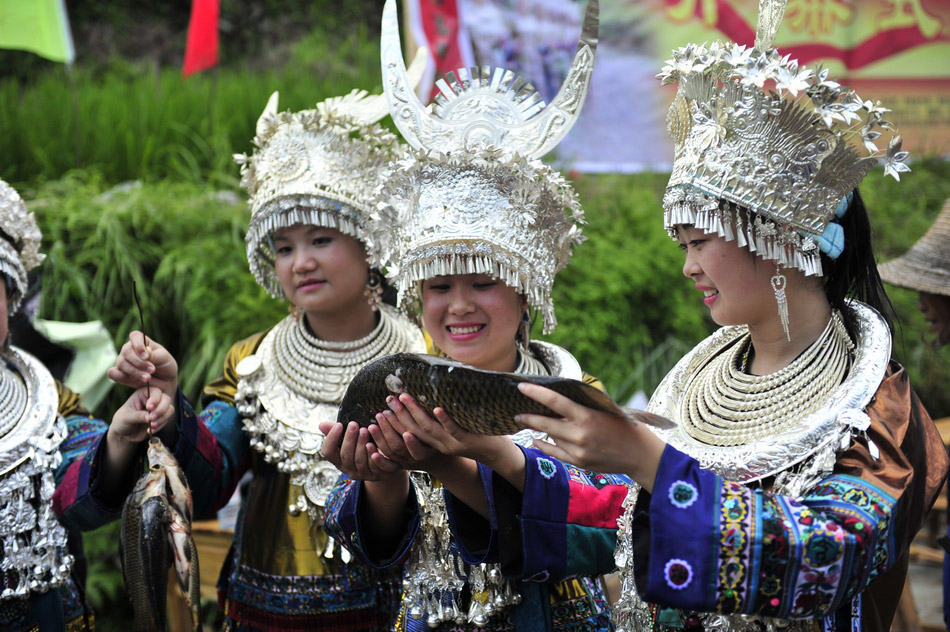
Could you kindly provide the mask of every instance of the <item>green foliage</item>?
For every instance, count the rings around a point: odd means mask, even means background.
[[[588,223],[584,230],[587,240],[578,247],[570,265],[557,276],[553,295],[559,326],[549,339],[570,349],[585,370],[600,378],[613,396],[623,402],[639,389],[649,395],[678,357],[652,353],[655,348],[686,350],[708,334],[709,327],[704,320],[705,309],[691,285],[681,274],[682,255],[663,228],[661,198],[668,176],[664,174],[645,173],[637,175],[580,176],[575,184],[585,209]],[[680,346],[667,340],[680,340]]]
[[[868,176],[860,186],[868,209],[874,231],[875,252],[879,261],[885,261],[904,254],[930,227],[950,194],[950,162],[937,159],[927,159],[912,163],[912,172],[905,175],[899,183],[890,178],[882,178],[879,171]],[[889,296],[895,307],[901,325],[895,337],[894,357],[908,369],[914,388],[933,417],[944,417],[950,414],[950,347],[937,348],[922,316],[916,306],[918,292],[886,285]]]
[[[195,399],[204,383],[220,374],[224,354],[231,343],[274,324],[285,313],[287,308],[267,295],[248,272],[243,237],[249,217],[245,203],[232,192],[219,193],[188,183],[133,183],[106,191],[100,174],[73,172],[69,177],[23,193],[37,198],[29,203],[37,215],[44,237],[44,250],[48,257],[44,267],[42,313],[51,318],[74,322],[100,318],[121,346],[132,330],[139,328],[139,316],[132,297],[132,281],[137,283],[144,310],[146,333],[169,348],[178,360],[182,391]],[[126,392],[115,392],[103,406],[102,417],[111,420],[111,412],[128,396]]]
[[[58,66],[26,83],[11,77],[0,82],[0,178],[20,187],[38,180],[56,180],[74,168],[96,170],[110,183],[132,180],[153,181],[164,178],[195,183],[213,182],[233,189],[238,173],[231,154],[250,151],[256,122],[272,91],[280,90],[280,110],[310,108],[324,98],[345,94],[355,88],[381,91],[378,42],[363,29],[348,36],[330,38],[315,32],[290,47],[290,61],[277,70],[229,69],[182,78],[178,69],[159,70],[156,66],[117,61],[105,71],[77,68],[69,72]]]
[[[120,523],[116,522],[104,526],[94,531],[83,534],[83,542],[87,565],[86,597],[100,620],[100,613],[109,613],[108,619],[131,621],[132,613],[122,577],[118,545],[120,530]],[[109,630],[108,626],[103,627],[98,619],[96,629]]]

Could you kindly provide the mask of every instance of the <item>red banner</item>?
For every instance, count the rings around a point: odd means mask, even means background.
[[[216,66],[218,61],[219,38],[218,34],[219,0],[193,0],[186,45],[183,68],[183,77]]]

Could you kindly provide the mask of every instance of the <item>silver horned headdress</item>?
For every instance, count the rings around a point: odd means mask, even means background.
[[[6,181],[0,180],[0,272],[7,278],[7,312],[9,316],[16,312],[28,287],[27,273],[42,262],[46,255],[38,253],[42,236],[33,213],[29,212],[25,204],[17,192]]]
[[[336,229],[361,241],[366,242],[365,226],[373,195],[381,173],[398,150],[398,138],[377,123],[389,112],[383,95],[369,95],[364,91],[355,90],[345,96],[326,99],[311,110],[278,113],[278,92],[273,93],[257,123],[253,155],[238,154],[233,157],[241,167],[241,185],[248,191],[252,214],[246,240],[250,268],[258,282],[275,297],[282,296],[281,286],[274,272],[274,254],[268,236],[278,229],[298,224],[309,224]],[[421,48],[409,72],[417,83],[424,70],[426,51]]]
[[[558,94],[547,107],[533,87],[510,71],[486,67],[461,69],[436,82],[440,93],[430,110],[420,103],[406,77],[394,0],[387,0],[383,15],[381,54],[384,89],[394,122],[413,151],[392,166],[377,194],[378,204],[372,220],[371,258],[390,274],[405,304],[416,294],[416,283],[437,275],[486,273],[523,292],[532,306],[541,312],[546,333],[556,325],[550,294],[555,274],[567,264],[573,246],[580,243],[583,212],[574,191],[561,174],[539,161],[567,134],[579,115],[588,90],[598,35],[598,0],[588,2],[582,35],[571,67]]]
[[[875,144],[884,131],[894,132],[893,124],[883,119],[888,110],[876,102],[862,100],[857,94],[829,78],[827,69],[800,68],[797,60],[781,55],[771,46],[785,11],[786,0],[760,0],[758,29],[753,49],[727,42],[699,46],[691,44],[677,50],[658,76],[663,84],[678,83],[678,92],[670,108],[667,123],[675,145],[673,170],[664,199],[665,225],[672,235],[677,224],[690,224],[738,243],[783,266],[799,268],[807,275],[822,275],[821,250],[835,258],[843,245],[841,226],[831,221],[848,208],[848,196],[883,155],[885,172],[899,180],[899,174],[909,170],[899,136],[894,136],[885,151]]]

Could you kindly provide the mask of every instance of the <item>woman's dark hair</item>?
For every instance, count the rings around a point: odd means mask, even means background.
[[[390,285],[384,274],[376,267],[370,269],[379,275],[382,290],[381,301],[393,307],[397,307],[398,295],[397,289]]]
[[[845,301],[849,296],[867,304],[879,312],[893,332],[894,308],[886,293],[878,271],[871,243],[872,233],[868,213],[859,190],[855,187],[852,201],[843,217],[834,219],[844,230],[844,250],[837,259],[831,259],[822,252],[821,261],[824,272],[824,287],[826,296],[832,308],[839,310],[852,337],[856,335],[856,321],[850,310],[845,309]]]

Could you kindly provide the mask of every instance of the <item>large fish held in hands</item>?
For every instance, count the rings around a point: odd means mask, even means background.
[[[192,498],[185,476],[174,457],[157,437],[149,440],[147,457],[149,468],[141,477],[124,505],[120,538],[123,578],[134,610],[134,631],[139,632],[164,632],[166,628],[166,603],[169,569],[174,563],[175,574],[191,613],[193,629],[200,630],[199,608],[200,604],[198,558],[195,544],[191,534],[192,512]]]
[[[531,375],[483,370],[439,356],[411,353],[399,353],[382,357],[365,365],[351,382],[342,401],[338,415],[338,422],[356,421],[364,426],[374,423],[376,413],[389,409],[386,400],[389,395],[406,392],[431,414],[434,408],[441,407],[463,429],[476,433],[494,435],[511,435],[523,429],[514,419],[516,414],[529,413],[558,418],[558,414],[520,392],[518,384],[527,382],[546,387],[586,407],[623,416],[633,421],[660,427],[670,427],[673,423],[660,416],[619,406],[604,392],[585,382],[564,377]]]

